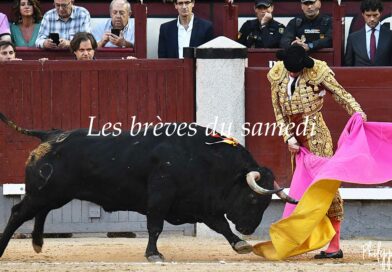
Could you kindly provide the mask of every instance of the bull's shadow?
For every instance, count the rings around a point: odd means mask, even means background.
[[[169,136],[164,133],[165,127],[160,131],[147,130],[135,136],[127,135],[90,137],[86,129],[78,129],[70,131],[54,130],[29,130],[18,127],[0,112],[0,119],[18,132],[41,139],[41,143],[28,157],[25,170],[26,195],[21,202],[13,207],[9,220],[0,240],[0,256],[2,255],[12,235],[26,221],[35,218],[32,240],[34,250],[38,253],[42,250],[45,219],[50,211],[61,207],[74,199],[90,201],[102,206],[105,211],[135,211],[146,215],[149,238],[145,254],[149,261],[163,261],[164,257],[157,249],[157,240],[163,228],[164,220],[175,225],[202,222],[225,237],[235,251],[239,253],[248,253],[252,251],[252,246],[235,235],[231,230],[227,220],[232,221],[239,232],[246,235],[252,234],[261,221],[264,212],[271,201],[271,194],[276,193],[286,201],[296,202],[281,191],[272,172],[268,168],[258,165],[249,152],[232,139],[228,139],[220,135],[206,133],[206,128],[190,124],[179,133]]]

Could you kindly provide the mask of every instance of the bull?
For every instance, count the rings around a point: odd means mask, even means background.
[[[239,253],[250,253],[253,247],[232,232],[227,219],[233,223],[237,231],[245,235],[252,234],[261,221],[265,210],[271,202],[272,194],[276,194],[287,202],[296,203],[296,201],[283,193],[275,181],[274,173],[269,169],[258,164],[244,147],[236,143],[226,145],[223,137],[206,133],[206,128],[188,125],[185,130],[193,133],[182,136],[176,134],[169,136],[164,133],[154,133],[149,129],[134,136],[124,133],[118,136],[94,137],[88,136],[88,129],[79,129],[68,131],[54,129],[48,131],[23,129],[0,113],[0,119],[14,129],[23,134],[39,138],[42,142],[28,157],[25,169],[25,177],[26,193],[21,202],[13,206],[10,217],[0,241],[0,256],[2,256],[14,232],[27,220],[35,219],[32,234],[33,249],[38,253],[42,250],[45,219],[50,211],[61,207],[73,199],[86,200],[102,206],[105,211],[133,211],[146,215],[149,238],[144,257],[153,262],[165,260],[163,256],[157,249],[157,240],[163,228],[164,220],[174,225],[201,222],[225,237],[235,251]]]

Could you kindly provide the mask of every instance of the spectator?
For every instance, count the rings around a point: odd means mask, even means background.
[[[73,5],[74,0],[54,0],[54,4],[55,8],[48,11],[44,15],[36,42],[36,46],[40,48],[54,49],[57,48],[69,48],[70,44],[70,41],[77,32],[91,32],[90,21],[90,14],[85,8]],[[50,33],[58,33],[60,38],[58,45],[49,37]]]
[[[178,18],[172,21],[162,24],[160,28],[158,50],[158,58],[183,58],[183,47],[196,47],[209,41],[213,38],[213,30],[212,23],[206,20],[196,17],[192,11],[195,4],[195,0],[174,0],[174,6],[177,10],[179,15]]]
[[[244,45],[249,48],[279,48],[280,40],[284,31],[285,27],[284,25],[274,20],[272,15],[274,8],[272,0],[256,0],[255,3],[254,10],[257,18],[253,20],[249,20],[244,23],[241,28],[239,32],[238,38],[238,42]]]
[[[15,54],[16,50],[15,46],[12,42],[8,41],[0,41],[0,62],[7,61],[19,60],[21,59],[17,59]]]
[[[12,10],[13,14],[13,24],[11,24],[11,34],[12,40],[15,46],[28,47],[35,47],[35,42],[37,38],[40,26],[40,22],[42,18],[42,14],[40,8],[40,4],[38,0],[15,0],[13,6]]]
[[[128,20],[132,12],[130,3],[126,0],[112,0],[111,4],[109,9],[111,18],[99,24],[93,28],[93,34],[95,38],[98,42],[98,47],[123,47],[130,48],[134,47],[134,24],[133,20]],[[118,33],[115,33],[115,30],[118,30]]]
[[[6,15],[0,12],[0,41],[11,41],[10,31],[9,26],[8,19]]]
[[[365,24],[363,28],[358,31],[351,33],[348,37],[345,58],[345,65],[350,66],[388,66],[392,64],[392,33],[388,27],[382,26],[380,22],[383,5],[380,0],[362,0],[360,7]]]
[[[332,20],[330,16],[320,14],[321,2],[320,0],[301,0],[301,7],[303,11],[303,15],[296,17],[289,22],[282,37],[280,45],[283,48],[287,48],[293,44],[297,44],[303,47],[307,51],[312,51],[324,48],[332,47]]]
[[[96,47],[97,49],[97,43],[94,37],[91,33],[83,32],[78,32],[71,41],[70,44],[70,48],[72,53],[74,53],[77,60],[92,60],[96,58],[94,58]]]

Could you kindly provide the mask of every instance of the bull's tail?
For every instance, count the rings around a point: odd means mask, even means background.
[[[49,133],[48,131],[38,130],[30,130],[22,128],[18,126],[12,121],[6,117],[3,113],[0,112],[0,119],[6,124],[13,129],[22,134],[30,136],[39,138],[41,141],[45,141],[47,138]]]

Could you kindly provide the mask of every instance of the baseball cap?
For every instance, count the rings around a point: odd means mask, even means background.
[[[272,0],[256,0],[255,2],[255,6],[256,8],[262,6],[267,7],[267,8],[271,6],[272,4]]]
[[[315,2],[318,0],[301,0],[301,3],[310,2]]]

